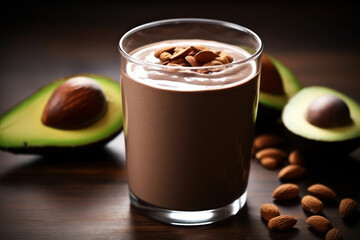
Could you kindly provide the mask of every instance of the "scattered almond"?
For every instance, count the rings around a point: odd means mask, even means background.
[[[257,151],[265,148],[276,147],[280,146],[283,143],[283,139],[280,137],[276,135],[270,134],[261,134],[256,137],[253,144]]]
[[[332,225],[330,221],[324,217],[319,215],[314,215],[307,218],[306,223],[312,228],[320,232],[324,232],[324,233],[329,231],[332,227]]]
[[[262,205],[260,209],[260,213],[263,219],[267,221],[268,221],[274,217],[276,217],[280,215],[280,212],[277,206],[273,204],[269,203],[266,203]]]
[[[281,215],[270,219],[268,223],[268,226],[270,230],[277,231],[283,231],[287,230],[291,228],[296,224],[297,220],[297,219],[292,216],[288,215]]]
[[[278,174],[278,178],[281,180],[290,180],[295,179],[301,176],[305,173],[306,169],[299,165],[288,165],[280,170]]]
[[[301,200],[302,207],[307,211],[313,213],[320,213],[323,209],[324,206],[322,201],[315,197],[310,195],[305,195]]]
[[[325,240],[343,240],[343,235],[340,230],[336,228],[332,228],[332,229],[328,231],[325,237]]]
[[[286,183],[279,186],[273,191],[272,196],[274,198],[277,200],[284,200],[293,199],[297,197],[299,193],[299,187],[295,184],[290,183]]]
[[[283,150],[276,148],[266,148],[257,152],[255,156],[258,159],[260,159],[264,157],[268,157],[277,158],[275,159],[281,160],[287,156],[287,153]]]
[[[345,198],[341,200],[339,206],[339,210],[341,217],[345,218],[348,217],[352,216],[356,211],[357,206],[357,202],[351,198]]]
[[[324,200],[331,199],[336,199],[337,196],[335,192],[330,188],[329,187],[322,184],[314,184],[307,188],[309,193],[315,196],[320,199],[326,199]]]
[[[304,165],[304,161],[303,154],[298,150],[293,150],[289,155],[288,160],[290,164],[299,165],[303,166]]]
[[[279,163],[278,159],[271,157],[264,157],[260,159],[260,162],[262,166],[269,169],[273,169],[277,168],[277,167]]]

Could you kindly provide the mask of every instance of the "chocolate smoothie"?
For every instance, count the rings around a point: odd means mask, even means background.
[[[139,199],[151,205],[163,208],[181,211],[214,209],[230,204],[244,194],[247,186],[256,112],[259,83],[259,74],[253,62],[242,64],[235,64],[251,56],[242,48],[218,42],[203,40],[173,40],[154,43],[135,50],[131,54],[133,58],[148,62],[146,66],[137,62],[123,62],[121,68],[121,80],[124,109],[124,124],[128,180],[131,193]],[[220,71],[205,73],[193,70],[189,67],[163,67],[154,55],[155,50],[169,45],[174,46],[182,46],[199,45],[226,52],[233,57],[233,64],[227,65]]]

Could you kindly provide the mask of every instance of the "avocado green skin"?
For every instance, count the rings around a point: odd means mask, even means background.
[[[294,95],[302,88],[300,83],[296,76],[282,63],[276,59],[272,56],[268,55],[270,61],[272,62],[279,72],[284,87],[285,95],[280,96],[259,92],[259,101],[257,117],[256,124],[256,134],[267,133],[271,133],[282,129],[281,122],[280,120],[283,107],[284,107],[289,99]]]
[[[121,133],[123,127],[122,110],[120,116],[119,123],[116,128],[113,129],[111,133],[106,136],[97,139],[88,141],[85,138],[82,143],[74,144],[63,144],[58,146],[54,144],[33,145],[24,143],[23,145],[19,146],[14,146],[4,145],[5,140],[3,138],[1,128],[5,118],[15,110],[21,108],[23,104],[48,86],[51,85],[59,85],[66,80],[73,77],[81,76],[88,77],[94,79],[100,79],[100,78],[104,81],[108,81],[119,86],[121,85],[114,80],[106,76],[95,74],[82,74],[80,75],[73,75],[62,78],[55,80],[44,86],[27,98],[12,108],[0,118],[0,149],[5,151],[17,154],[38,154],[42,155],[55,154],[68,154],[79,153],[97,150],[102,147]],[[120,95],[121,93],[120,86],[118,92]],[[40,117],[39,119],[40,123],[41,121]],[[121,102],[117,104],[121,104]]]

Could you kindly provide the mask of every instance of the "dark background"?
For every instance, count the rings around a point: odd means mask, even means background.
[[[13,1],[0,7],[0,115],[45,84],[56,79],[73,74],[86,73],[103,74],[119,80],[119,64],[118,41],[124,33],[134,27],[149,21],[181,17],[199,17],[230,21],[247,27],[258,33],[265,45],[265,50],[288,66],[298,78],[303,86],[321,85],[333,88],[345,93],[360,103],[360,65],[359,4],[342,1],[334,1],[323,4],[306,1],[297,2],[291,1],[238,1],[234,3],[226,1],[211,2],[201,1],[50,1],[46,2],[36,1],[19,2]],[[289,203],[276,203],[282,213],[294,215],[298,220],[295,228],[285,233],[270,232],[259,216],[259,207],[266,202],[272,202],[271,194],[274,188],[280,184],[276,176],[278,171],[271,171],[264,168],[253,158],[250,176],[248,201],[243,210],[236,216],[218,224],[196,228],[181,228],[158,223],[145,218],[129,204],[125,165],[123,133],[103,149],[95,153],[67,157],[51,156],[16,155],[0,150],[0,239],[46,240],[51,239],[147,239],[196,239],[200,240],[223,239],[324,239],[324,235],[308,229],[305,220],[308,214],[302,210],[298,199]],[[333,187],[340,197],[352,197],[360,203],[360,148],[350,155],[332,159],[320,157],[308,170],[306,177],[295,182],[300,185],[300,196],[307,194],[306,189],[310,184],[320,182]],[[324,215],[330,219],[334,225],[343,231],[345,239],[356,239],[359,235],[360,214],[346,222],[338,216],[337,203],[326,204]]]
[[[36,89],[49,81],[68,75],[80,73],[96,73],[119,79],[119,63],[117,45],[120,38],[127,30],[149,21],[181,17],[194,17],[209,18],[230,21],[252,29],[262,38],[267,52],[278,58],[291,68],[305,86],[320,84],[335,88],[346,93],[345,85],[360,89],[359,48],[360,39],[358,19],[359,4],[336,1],[322,4],[304,1],[300,3],[279,1],[255,1],[231,3],[226,1],[211,2],[201,1],[72,1],[47,2],[29,1],[22,3],[14,1],[1,8],[1,19],[2,29],[0,51],[0,114]],[[360,94],[348,93],[359,102]],[[324,78],[322,71],[333,72]]]

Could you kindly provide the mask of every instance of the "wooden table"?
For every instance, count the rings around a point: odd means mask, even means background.
[[[90,5],[85,8],[82,4],[69,5],[57,3],[58,5],[27,5],[23,8],[15,6],[9,9],[1,45],[0,114],[47,82],[63,76],[86,72],[102,74],[118,79],[119,74],[117,44],[118,40],[125,31],[139,24],[153,20],[174,17],[192,17],[195,10],[197,17],[203,17],[227,20],[248,26],[257,32],[265,42],[265,49],[287,65],[299,78],[303,86],[322,85],[334,88],[345,93],[360,103],[359,38],[352,30],[357,28],[351,25],[355,19],[355,9],[350,6],[295,5],[283,6],[262,3],[263,5],[249,4],[221,7],[209,5],[204,12],[202,6],[194,4],[190,14],[183,4],[175,11],[170,8],[147,4],[142,11],[134,5]],[[271,232],[260,218],[259,207],[264,203],[273,201],[270,193],[281,183],[276,177],[278,170],[266,170],[256,160],[252,160],[247,203],[240,213],[220,223],[199,227],[176,227],[155,222],[143,216],[130,205],[126,178],[123,133],[103,149],[94,153],[74,156],[48,156],[16,155],[0,151],[0,239],[25,239],[29,240],[62,239],[199,239],[323,239],[323,235],[308,228],[305,222],[308,214],[302,210],[299,199],[285,203],[274,202],[279,206],[281,213],[294,215],[298,220],[295,228],[285,232]],[[360,149],[350,155],[333,159],[319,158],[308,166],[308,174],[295,182],[301,187],[300,196],[306,195],[306,189],[310,184],[319,182],[330,185],[340,197],[351,197],[360,203]],[[342,230],[345,239],[357,239],[360,235],[360,213],[348,220],[340,219],[337,203],[326,203],[323,214],[330,219],[334,226]],[[260,11],[259,15],[253,15],[254,10]]]

